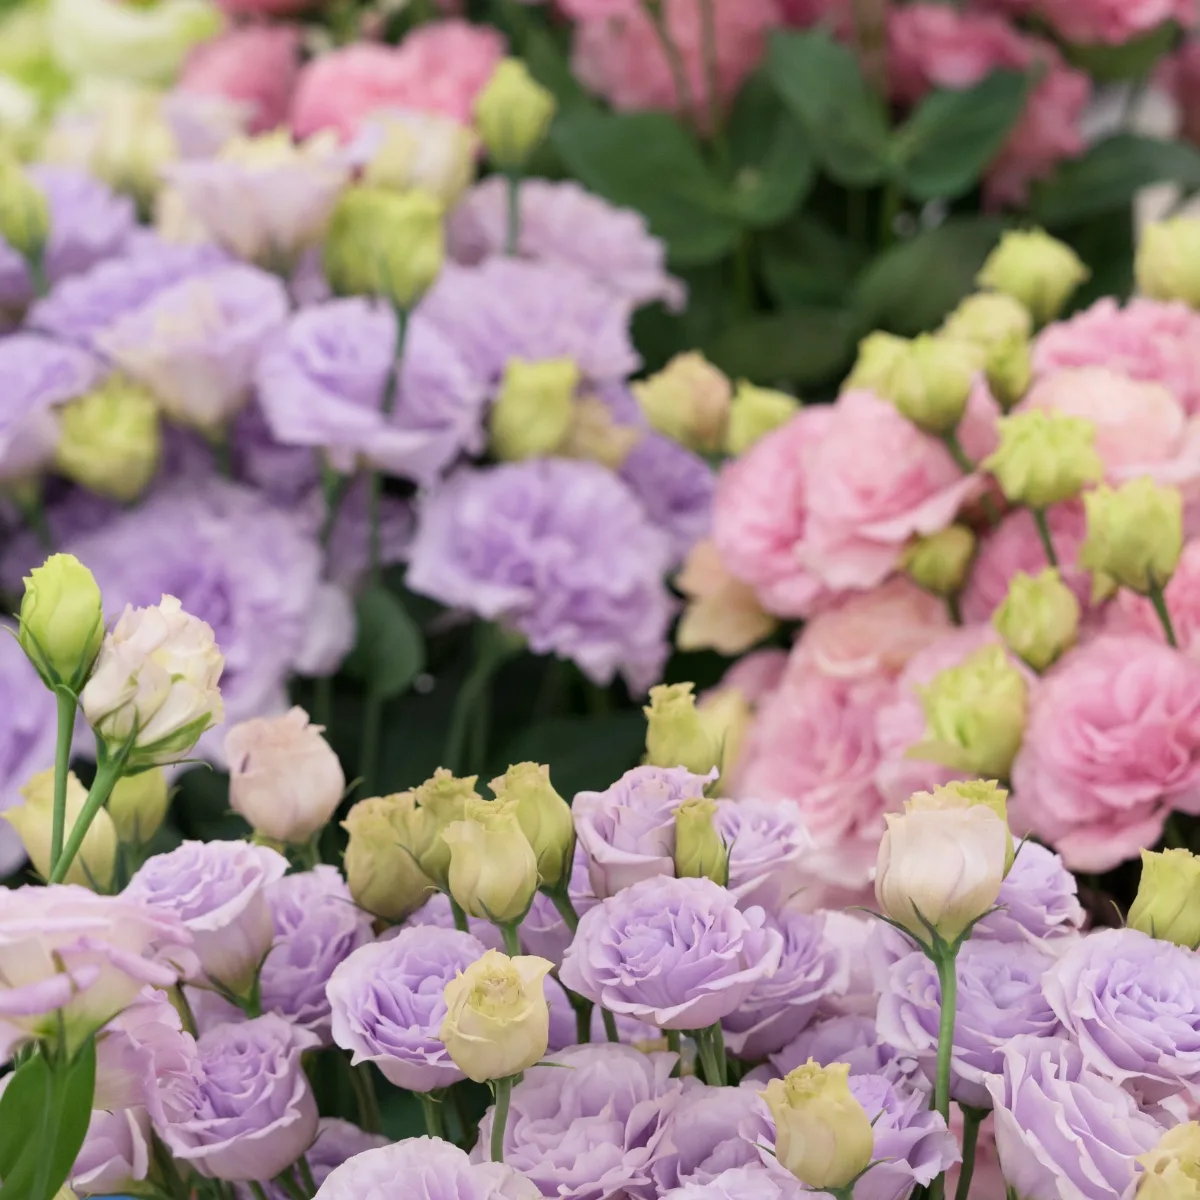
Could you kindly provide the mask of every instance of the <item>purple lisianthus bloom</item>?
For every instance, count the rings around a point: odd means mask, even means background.
[[[602,1200],[622,1194],[632,1200],[651,1200],[656,1193],[652,1171],[662,1147],[663,1126],[684,1088],[680,1080],[670,1078],[677,1056],[669,1053],[645,1054],[626,1045],[586,1045],[556,1053],[547,1060],[559,1066],[533,1066],[513,1089],[504,1142],[504,1161],[534,1182],[543,1195],[568,1200]],[[477,1162],[486,1156],[495,1108],[485,1115],[473,1155]]]
[[[1133,929],[1109,929],[1088,934],[1071,945],[1044,978],[1045,997],[1069,1034],[1075,1039],[1087,1067],[1133,1091],[1146,1103],[1155,1104],[1184,1089],[1194,1101],[1200,1098],[1200,957],[1193,951],[1164,942]]]
[[[72,1190],[78,1195],[102,1196],[134,1188],[145,1180],[149,1172],[152,1148],[149,1112],[144,1108],[109,1111],[97,1108],[92,1111],[83,1145],[71,1169],[69,1179]]]
[[[826,1018],[813,1023],[780,1051],[770,1056],[770,1063],[781,1078],[811,1059],[823,1066],[839,1063],[848,1063],[851,1075],[883,1075],[899,1086],[910,1090],[923,1080],[915,1056],[903,1054],[893,1046],[879,1040],[875,1019],[849,1014]]]
[[[233,463],[236,476],[258,488],[274,503],[288,505],[316,501],[321,477],[321,462],[318,454],[311,449],[284,444],[274,436],[259,402],[248,404],[235,421],[232,435]]]
[[[531,908],[522,921],[518,931],[521,944],[526,953],[545,958],[559,965],[573,935],[550,898],[540,891],[535,894]]]
[[[520,217],[517,251],[521,257],[550,264],[565,264],[579,269],[591,279],[638,306],[658,300],[674,311],[681,311],[686,300],[686,286],[667,273],[665,244],[650,233],[645,218],[635,210],[614,207],[576,182],[527,179],[521,182],[519,197]],[[450,253],[459,263],[472,264],[500,255],[505,249],[507,229],[507,186],[499,175],[474,186],[451,215],[447,230]]]
[[[284,285],[274,276],[251,266],[233,264],[182,280],[156,293],[146,304],[124,314],[94,338],[98,348],[120,368],[151,390],[164,410],[172,419],[207,432],[219,432],[245,406],[251,395],[259,355],[273,334],[284,326],[290,305]]]
[[[292,1025],[273,1013],[240,1023],[219,1026],[197,1039],[198,1071],[189,1108],[155,1130],[175,1159],[188,1164],[204,1177],[235,1181],[270,1179],[287,1168],[311,1147],[318,1129],[317,1105],[301,1063],[301,1053],[318,1045],[316,1036]]]
[[[622,462],[619,475],[641,502],[653,524],[664,531],[670,540],[675,561],[682,561],[694,543],[708,532],[715,486],[715,473],[703,458],[660,433],[645,433]]]
[[[629,770],[604,792],[581,792],[575,796],[572,807],[578,839],[573,881],[585,874],[596,897],[603,899],[617,894],[621,889],[650,878],[674,875],[675,827],[674,811],[686,800],[701,798],[711,777],[693,774],[682,767],[669,768],[643,766]]]
[[[706,1183],[730,1169],[762,1165],[763,1160],[755,1141],[761,1119],[759,1112],[760,1101],[758,1091],[751,1087],[730,1088],[705,1086],[691,1080],[666,1119],[652,1173],[660,1193],[688,1182]]]
[[[538,1200],[538,1189],[508,1164],[472,1161],[465,1152],[450,1143],[436,1138],[411,1138],[357,1154],[332,1171],[317,1192],[318,1200],[372,1200],[376,1197],[403,1195],[406,1200]]]
[[[401,928],[428,927],[450,930],[456,929],[454,916],[449,897],[445,893],[436,892],[417,910],[409,916],[402,927],[392,929],[381,935],[383,939],[397,936]],[[503,936],[498,927],[483,919],[467,916],[469,933],[487,949],[504,950]]]
[[[815,1194],[801,1186],[800,1182],[781,1171],[772,1171],[759,1162],[729,1169],[704,1181],[693,1179],[660,1194],[660,1200],[794,1200]]]
[[[762,801],[749,799],[719,801],[715,822],[717,830],[730,850],[728,887],[743,905],[757,904],[774,911],[795,900],[811,885],[811,873],[804,868],[803,861],[813,844],[805,824],[802,811],[796,801],[784,800]]]
[[[1137,1157],[1155,1147],[1165,1129],[1141,1110],[1131,1093],[1086,1067],[1080,1048],[1065,1038],[1020,1037],[1010,1042],[1003,1052],[1003,1072],[987,1080],[994,1109],[996,1147],[1005,1179],[1020,1197],[1032,1200],[1107,1200],[1132,1196],[1137,1174]]]
[[[374,1062],[387,1079],[398,1086],[421,1092],[432,1091],[466,1078],[450,1057],[439,1035],[447,1010],[443,992],[446,984],[484,954],[487,948],[472,935],[433,927],[413,927],[400,930],[394,937],[359,948],[335,970],[327,988],[332,1011],[332,1034],[335,1044],[353,1052],[353,1063]]]
[[[604,686],[620,670],[633,690],[642,691],[659,676],[668,651],[667,631],[675,605],[662,580],[671,563],[667,538],[650,524],[630,490],[606,469],[591,462],[543,459],[455,473],[422,504],[406,582],[413,591],[517,629],[527,640],[532,652],[573,660],[591,680]]]
[[[319,1035],[324,1043],[329,1044],[331,1011],[325,988],[335,968],[357,949],[373,940],[370,916],[355,906],[345,881],[335,867],[320,864],[310,871],[287,876],[266,888],[266,897],[273,921],[275,941],[262,966],[259,978],[262,1009],[274,1012]]]
[[[122,895],[124,900],[176,916],[191,934],[200,969],[194,982],[214,979],[235,992],[251,983],[275,936],[265,889],[282,878],[289,867],[286,857],[267,847],[240,841],[186,841],[168,853],[153,856],[135,873]]]
[[[367,1133],[350,1122],[336,1118],[324,1118],[319,1121],[316,1139],[305,1155],[314,1182],[320,1187],[335,1169],[357,1155],[389,1145],[389,1141],[384,1135]],[[287,1191],[276,1182],[264,1179],[259,1182],[267,1200],[292,1200]],[[239,1200],[253,1200],[252,1190],[242,1184],[236,1188]]]
[[[1076,878],[1064,865],[1059,855],[1037,843],[1025,842],[1018,853],[997,897],[995,910],[978,922],[972,930],[972,938],[1010,941],[1056,939],[1076,935],[1085,920],[1085,912],[1078,899]]]
[[[776,973],[783,946],[783,935],[768,926],[765,912],[758,907],[740,910],[730,892],[707,879],[652,878],[628,887],[584,915],[559,971],[563,985],[616,1013],[625,1013],[663,1029],[694,1030],[711,1026],[742,1006],[760,982]]]
[[[1042,980],[1054,959],[1025,943],[967,941],[955,959],[958,984],[950,1092],[953,1100],[979,1109],[990,1106],[987,1078],[1001,1069],[1004,1046],[1016,1036],[1051,1036],[1059,1032],[1059,1022],[1043,991]],[[888,986],[881,994],[877,1021],[880,1038],[901,1053],[915,1056],[930,1079],[935,1073],[939,1039],[940,989],[934,963],[921,951],[914,951],[893,965]]]
[[[397,382],[392,379],[396,348],[396,319],[390,308],[363,298],[338,299],[297,313],[261,355],[256,374],[259,399],[275,437],[284,444],[322,449],[337,470],[352,474],[360,460],[388,473],[429,485],[462,454],[478,452],[484,443],[482,416],[488,392],[485,382],[464,363],[451,339],[418,311],[408,324]],[[392,410],[384,415],[385,389],[393,381]]]
[[[849,979],[848,956],[825,937],[825,921],[822,915],[790,911],[768,921],[782,935],[783,945],[778,967],[773,974],[758,981],[739,1008],[725,1016],[722,1022],[726,1046],[734,1056],[754,1061],[780,1050],[797,1036],[813,1017],[824,997],[843,991]]]
[[[47,279],[54,284],[69,276],[84,272],[99,262],[120,252],[135,227],[136,215],[132,198],[118,195],[89,173],[70,167],[39,164],[28,169],[30,177],[46,196],[49,218],[49,230],[43,264]],[[34,288],[25,259],[0,238],[0,308],[21,309],[34,297]]]

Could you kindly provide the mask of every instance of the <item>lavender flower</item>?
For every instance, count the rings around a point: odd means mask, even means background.
[[[811,874],[802,863],[813,844],[805,824],[801,808],[795,801],[783,800],[762,801],[749,799],[735,801],[727,800],[719,802],[715,820],[718,831],[730,850],[728,887],[743,905],[757,904],[775,911],[794,901],[812,885]]]
[[[664,531],[670,539],[674,560],[681,563],[694,543],[708,532],[715,487],[715,474],[703,458],[661,434],[648,432],[639,440],[622,463],[619,475],[639,499],[653,524]]]
[[[405,922],[403,928],[428,927],[452,931],[456,929],[454,916],[449,897],[444,893],[436,892],[419,909],[410,915]],[[468,916],[467,921],[470,934],[487,949],[504,950],[502,932],[489,921]],[[384,938],[397,936],[399,930],[393,929],[384,934]]]
[[[798,1200],[802,1196],[808,1194],[798,1181],[781,1171],[772,1171],[758,1163],[728,1169],[706,1181],[692,1180],[668,1191],[660,1193],[660,1200]]]
[[[674,605],[662,581],[671,559],[663,533],[653,528],[626,487],[605,469],[593,463],[547,459],[458,472],[424,502],[412,551],[407,583],[415,591],[518,629],[534,652],[572,660],[597,684],[608,684],[619,669],[633,690],[643,690],[658,677],[667,652],[667,631]]]
[[[71,1169],[70,1186],[77,1195],[101,1196],[133,1188],[147,1178],[152,1148],[149,1114],[144,1108],[109,1111],[97,1108],[92,1111],[83,1145]]]
[[[519,930],[521,945],[526,953],[545,958],[559,965],[572,939],[572,934],[551,900],[543,892],[537,892],[529,911],[522,921]]]
[[[347,1121],[335,1118],[324,1118],[319,1121],[316,1139],[305,1155],[315,1183],[320,1187],[335,1169],[355,1156],[390,1144],[384,1135],[368,1133]],[[275,1181],[261,1180],[261,1186],[268,1200],[291,1200],[287,1191]],[[251,1189],[238,1186],[239,1200],[253,1200]]]
[[[1024,842],[997,896],[997,909],[977,923],[971,937],[1006,941],[1058,939],[1075,935],[1083,924],[1085,913],[1078,899],[1076,877],[1065,867],[1060,856],[1037,843]]]
[[[708,1183],[730,1169],[763,1166],[763,1160],[755,1141],[759,1129],[761,1103],[757,1089],[747,1086],[739,1088],[710,1087],[692,1083],[671,1110],[664,1124],[659,1151],[651,1171],[660,1194],[688,1182],[700,1184]]]
[[[880,1040],[874,1019],[852,1014],[826,1018],[813,1023],[780,1051],[768,1057],[772,1066],[781,1078],[811,1059],[824,1067],[841,1061],[850,1065],[851,1075],[883,1075],[903,1089],[910,1090],[923,1078],[915,1058]]]

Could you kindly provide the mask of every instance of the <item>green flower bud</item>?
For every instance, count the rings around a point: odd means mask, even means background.
[[[121,842],[135,846],[142,846],[149,842],[161,826],[166,814],[169,802],[169,793],[165,774],[159,766],[132,776],[123,776],[114,787],[107,802],[107,808]]]
[[[714,824],[716,801],[705,798],[693,798],[685,801],[675,811],[675,844],[674,859],[676,878],[707,878],[722,886],[728,883],[729,856],[728,850]]]
[[[1178,489],[1159,485],[1147,477],[1139,477],[1117,488],[1102,485],[1084,495],[1087,534],[1079,553],[1079,563],[1090,570],[1102,573],[1132,591],[1145,595],[1167,583],[1177,568],[1183,544],[1182,497]]]
[[[39,262],[49,233],[49,212],[46,198],[13,155],[4,152],[0,157],[0,236],[29,262]]]
[[[521,168],[546,135],[558,106],[552,93],[533,79],[524,62],[516,58],[505,58],[500,62],[475,102],[476,128],[492,162],[502,170],[513,171]]]
[[[566,884],[570,874],[575,846],[575,831],[570,807],[551,784],[548,766],[527,762],[510,766],[505,774],[491,781],[489,787],[498,800],[511,800],[515,802],[518,821],[536,856],[540,886],[554,889]]]
[[[938,436],[950,433],[957,427],[965,410],[974,378],[982,364],[982,356],[977,348],[969,343],[922,335],[909,343],[906,356],[898,361],[890,379],[885,380],[879,394],[890,400],[901,414],[923,431]]]
[[[1000,445],[981,465],[996,477],[1006,497],[1012,502],[1040,509],[1074,497],[1086,486],[1103,478],[1103,464],[1095,448],[1095,426],[1090,420],[1035,409],[1002,418],[998,423]]]
[[[725,437],[725,452],[731,455],[742,454],[764,436],[787,423],[800,407],[800,400],[780,391],[758,387],[742,379],[738,384],[731,403]]]
[[[1139,291],[1146,296],[1163,301],[1180,300],[1195,308],[1200,308],[1200,218],[1185,216],[1178,216],[1171,219],[1150,224],[1142,232],[1135,263],[1136,280]]]
[[[1011,231],[1004,234],[999,244],[987,258],[975,281],[982,287],[1013,297],[1025,306],[1039,326],[1055,319],[1079,284],[1088,278],[1090,272],[1071,248],[1039,229],[1025,231]]]
[[[967,296],[947,318],[939,331],[943,338],[966,341],[986,349],[1014,337],[1028,340],[1033,331],[1032,317],[1024,305],[1010,296],[999,293],[981,292]]]
[[[462,819],[449,823],[440,833],[451,854],[447,874],[449,892],[466,913],[501,924],[520,922],[528,912],[538,888],[538,872],[535,854],[518,821],[516,800],[500,799],[491,802],[477,796],[466,800]]]
[[[645,381],[635,382],[632,386],[633,393],[651,425],[670,438],[698,452],[716,452],[724,442],[732,395],[729,379],[698,352],[688,352],[674,357],[662,370]]]
[[[1014,334],[995,343],[988,348],[985,369],[989,390],[1002,409],[1007,412],[1021,400],[1029,389],[1032,379],[1032,361],[1030,344],[1027,337]]]
[[[908,356],[908,342],[903,338],[877,330],[859,342],[857,359],[841,390],[867,389],[885,396],[895,371]]]
[[[901,560],[903,568],[918,585],[939,596],[952,596],[962,588],[975,551],[976,537],[970,529],[962,525],[952,525],[934,534],[915,539],[904,552]]]
[[[1079,603],[1071,589],[1065,585],[1056,569],[1048,567],[1035,577],[1018,571],[1011,580],[1005,599],[993,614],[992,623],[1012,652],[1038,672],[1044,671],[1075,643],[1081,614]]]
[[[646,763],[662,767],[681,766],[696,774],[706,774],[720,764],[722,753],[721,736],[697,709],[693,683],[659,685],[649,690],[650,704],[642,709],[647,718]]]
[[[389,921],[401,921],[422,905],[434,891],[434,882],[419,866],[418,855],[427,844],[431,835],[430,823],[416,807],[413,792],[363,799],[351,808],[342,826],[348,835],[344,864],[348,887],[357,905]],[[438,833],[435,839],[444,846]],[[448,864],[449,848],[445,847]]]
[[[515,358],[508,361],[500,392],[491,409],[489,420],[492,449],[498,459],[512,461],[547,455],[554,452],[564,440],[572,425],[574,396],[582,375],[574,360],[566,358],[529,362]]]
[[[78,694],[89,675],[104,637],[104,620],[100,590],[91,572],[72,555],[54,554],[24,579],[25,590],[20,610],[19,639],[21,645],[48,688],[64,685]]]
[[[1200,945],[1200,858],[1185,849],[1169,849],[1159,852],[1142,849],[1142,871],[1139,889],[1127,917],[1126,925],[1151,936],[1194,950]]]
[[[432,777],[413,791],[412,795],[417,811],[412,837],[414,854],[422,871],[442,890],[448,890],[448,873],[450,862],[450,848],[441,835],[450,824],[464,820],[468,801],[482,799],[475,790],[477,776],[457,778],[448,769],[438,768]]]

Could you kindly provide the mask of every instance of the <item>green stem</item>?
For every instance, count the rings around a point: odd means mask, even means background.
[[[368,477],[369,575],[372,582],[378,582],[381,568],[381,551],[380,510],[382,491],[382,474],[377,470],[370,470]],[[396,305],[394,309],[396,324],[395,348],[381,399],[381,411],[385,420],[391,416],[396,402],[396,394],[406,337],[408,320],[406,311]]]
[[[1058,561],[1044,509],[1032,508],[1031,510],[1037,531],[1050,567],[1058,567]]]
[[[348,484],[348,479],[326,464],[322,468],[322,487],[326,510],[320,536],[320,543],[323,550],[327,552],[337,521],[338,512]]]
[[[467,751],[472,719],[479,719],[481,700],[495,673],[508,657],[509,649],[499,628],[487,624],[477,627],[474,649],[474,663],[458,691],[443,749],[442,764],[457,774],[464,770],[464,759],[469,758]]]
[[[957,593],[952,593],[946,597],[946,604],[948,613],[953,624],[957,626],[962,626],[963,622],[959,597]]]
[[[314,1196],[318,1189],[311,1167],[306,1155],[298,1159],[298,1165],[300,1176],[304,1186],[307,1190],[310,1198]]]
[[[981,1122],[987,1114],[987,1110],[970,1106],[960,1105],[963,1116],[963,1139],[962,1162],[955,1200],[968,1200],[975,1162],[978,1137]]]
[[[372,797],[376,795],[376,774],[378,763],[384,701],[382,695],[372,687],[367,693],[362,718],[359,764],[359,772],[362,782],[361,787],[363,797]]]
[[[934,1102],[935,1109],[949,1126],[949,1092],[957,998],[956,951],[942,946],[934,957],[940,985],[941,1004]],[[930,1190],[930,1200],[943,1200],[945,1180],[944,1174],[933,1181]]]
[[[67,687],[60,684],[55,690],[57,705],[57,734],[54,783],[54,804],[52,824],[50,863],[52,873],[62,853],[65,834],[66,800],[72,738],[78,697]]]
[[[591,1042],[591,1023],[594,1006],[593,1002],[563,986],[575,1013],[576,1023],[576,1038],[578,1043],[582,1045]]]
[[[430,1137],[445,1139],[445,1131],[439,1104],[430,1093],[418,1092],[417,1096],[422,1108],[426,1130]]]
[[[248,1181],[248,1185],[252,1193],[256,1200],[267,1200],[265,1192],[261,1184],[256,1181]]]
[[[506,923],[498,926],[502,933],[505,951],[510,957],[520,956],[522,952],[519,940],[517,923]]]
[[[370,1063],[361,1063],[357,1067],[351,1066],[349,1070],[351,1084],[355,1094],[359,1118],[359,1126],[367,1133],[379,1133],[381,1125],[381,1117],[372,1077],[369,1073]]]
[[[308,1200],[303,1190],[297,1183],[291,1173],[291,1168],[287,1168],[275,1177],[274,1182],[281,1187],[292,1200]]]
[[[552,901],[556,909],[571,933],[574,934],[578,927],[578,917],[566,889],[560,890],[547,890],[546,894]]]
[[[493,1081],[496,1102],[491,1133],[490,1153],[492,1162],[503,1162],[504,1135],[508,1116],[512,1084],[512,1077],[507,1077]]]
[[[706,1083],[710,1086],[725,1086],[727,1079],[727,1066],[723,1038],[719,1022],[704,1029],[696,1031],[693,1035],[704,1072]]]
[[[601,1007],[602,1020],[608,1042],[613,1043],[619,1043],[619,1037],[613,1013],[606,1009]]]
[[[333,675],[317,676],[314,681],[312,722],[328,730],[332,722],[333,710]]]
[[[956,433],[952,431],[944,435],[943,441],[956,464],[966,475],[975,472],[975,464],[966,453],[958,439]]]
[[[1163,589],[1157,582],[1151,580],[1148,594],[1159,620],[1163,627],[1167,643],[1174,648],[1179,647]]]
[[[466,914],[462,908],[452,896],[447,893],[447,897],[451,907],[455,928],[460,932],[469,932],[469,928]]]
[[[901,194],[897,185],[889,181],[885,186],[881,200],[879,233],[880,248],[887,249],[895,239],[895,222],[901,208]]]
[[[680,1077],[682,1068],[682,1055],[681,1036],[678,1030],[665,1029],[664,1033],[669,1051],[677,1054],[677,1059],[671,1073],[672,1078]]]
[[[659,41],[672,77],[681,115],[698,123],[699,114],[694,104],[684,59],[671,35],[661,0],[642,0],[643,8],[650,20]]]
[[[62,853],[51,872],[50,883],[62,883],[82,845],[90,826],[105,803],[124,769],[128,748],[124,748],[114,756],[109,757],[105,753],[98,767],[95,778],[84,805],[68,837]]]
[[[505,171],[507,207],[507,218],[505,248],[504,254],[508,257],[517,257],[519,247],[521,216],[520,200],[521,178],[519,170]]]

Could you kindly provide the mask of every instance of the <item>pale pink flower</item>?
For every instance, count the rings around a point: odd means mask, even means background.
[[[731,574],[724,564],[715,542],[704,538],[693,546],[675,583],[688,600],[676,632],[676,643],[683,650],[711,648],[727,655],[739,654],[770,634],[775,626],[775,620],[762,610],[751,587]]]
[[[1037,0],[1035,10],[1065,41],[1086,45],[1095,44],[1120,45],[1148,33],[1169,21],[1174,21],[1186,28],[1196,25],[1196,0]]]
[[[1181,136],[1194,144],[1200,143],[1200,41],[1193,39],[1185,42],[1175,53],[1160,61],[1154,77],[1157,84],[1171,96],[1178,110]]]
[[[1200,659],[1200,542],[1192,541],[1185,545],[1176,571],[1164,589],[1165,598],[1180,650],[1191,657]],[[1141,635],[1159,642],[1165,642],[1164,629],[1150,600],[1123,589],[1103,611],[1103,628],[1105,632],[1120,635]]]
[[[752,707],[763,702],[781,683],[788,660],[788,654],[783,649],[762,649],[741,657],[726,671],[719,685],[719,690],[737,689]]]

